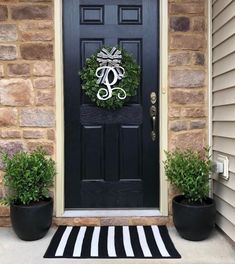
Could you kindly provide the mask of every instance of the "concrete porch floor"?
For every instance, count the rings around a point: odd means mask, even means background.
[[[216,229],[209,239],[199,242],[193,242],[181,239],[173,227],[169,227],[169,233],[177,249],[183,258],[179,259],[164,259],[142,260],[135,259],[131,260],[115,259],[116,260],[105,259],[96,260],[92,259],[88,260],[78,259],[43,259],[43,256],[56,229],[55,228],[51,228],[47,235],[41,240],[30,242],[25,242],[18,239],[11,228],[0,228],[0,264],[11,264],[15,263],[20,264],[50,264],[54,263],[58,264],[62,263],[67,264],[79,263],[84,264],[98,263],[96,264],[107,263],[111,264],[120,263],[130,264],[151,263],[161,263],[168,264],[166,263],[204,264],[235,264],[235,246],[219,231]]]

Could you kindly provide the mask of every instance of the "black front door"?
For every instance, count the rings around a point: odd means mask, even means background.
[[[158,0],[64,0],[63,7],[64,72],[65,137],[65,208],[134,208],[159,207],[159,149],[158,114],[156,120],[156,140],[152,139],[151,132],[153,128],[153,121],[150,115],[150,108],[155,105],[158,110],[158,100],[150,102],[150,93],[155,91],[158,98]],[[121,110],[108,110],[96,107],[83,93],[81,89],[81,82],[78,73],[83,66],[86,58],[103,46],[117,46],[121,46],[130,53],[141,67],[141,84],[138,90],[138,94],[127,103]]]

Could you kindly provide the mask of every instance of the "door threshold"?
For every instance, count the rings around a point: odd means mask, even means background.
[[[63,215],[61,216],[64,217],[151,217],[157,217],[162,216],[159,209],[120,209],[122,210],[114,209],[105,209],[107,210],[101,209],[76,209],[74,210],[65,210]]]

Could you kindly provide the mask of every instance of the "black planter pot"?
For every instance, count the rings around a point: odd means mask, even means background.
[[[215,223],[216,209],[214,200],[210,198],[207,198],[204,205],[189,205],[181,202],[185,199],[183,195],[180,195],[173,198],[172,204],[173,210],[173,221],[176,228],[180,236],[188,240],[197,241],[203,240],[207,238],[210,234],[214,227]]]
[[[42,238],[48,231],[50,227],[52,222],[53,206],[53,201],[52,197],[47,199],[39,202],[32,205],[22,205],[12,204],[10,207],[10,215],[13,229],[19,238],[23,240],[30,241],[36,240]]]

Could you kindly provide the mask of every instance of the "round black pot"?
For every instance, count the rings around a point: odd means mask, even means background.
[[[30,241],[36,240],[42,238],[48,231],[50,227],[52,222],[53,206],[53,201],[52,197],[47,199],[31,205],[22,205],[12,204],[10,207],[10,215],[13,229],[19,238],[23,240]]]
[[[173,214],[173,221],[176,228],[180,236],[188,240],[197,241],[203,240],[207,238],[213,230],[215,223],[216,209],[214,200],[208,197],[205,201],[205,204],[201,205],[190,205],[181,202],[185,200],[185,198],[182,194],[173,198],[172,204]]]

